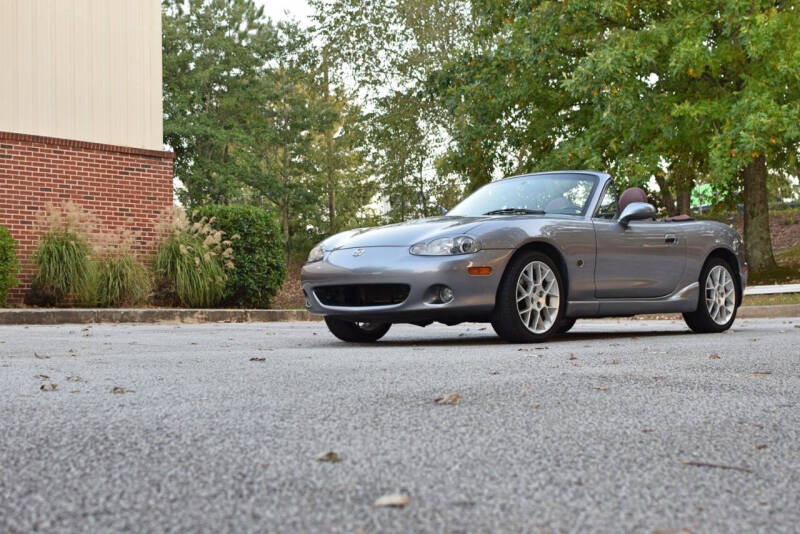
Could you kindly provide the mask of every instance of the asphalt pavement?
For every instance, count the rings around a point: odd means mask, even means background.
[[[321,323],[130,325],[0,327],[0,532],[595,532],[797,532],[800,528],[800,319],[747,319],[737,321],[729,334],[693,335],[677,321],[579,321],[572,333],[538,346],[502,344],[485,325],[394,327],[378,345],[348,345],[332,338]],[[397,492],[408,496],[407,507],[374,507],[377,498]],[[342,461],[324,463],[314,458],[330,450]],[[455,405],[433,402],[449,393],[459,394]]]

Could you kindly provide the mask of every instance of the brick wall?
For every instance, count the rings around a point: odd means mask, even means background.
[[[154,249],[155,224],[159,214],[173,203],[173,153],[130,148],[4,132],[0,132],[0,225],[5,226],[19,243],[18,254],[22,269],[20,277],[21,284],[8,295],[11,304],[20,304],[29,286],[35,271],[30,259],[38,243],[37,213],[48,204],[59,204],[71,201],[92,213],[97,222],[99,231],[129,229],[141,236],[139,248],[143,255]]]

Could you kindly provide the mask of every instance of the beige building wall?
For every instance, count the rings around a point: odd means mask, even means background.
[[[157,150],[162,150],[161,6],[159,0],[0,0],[0,131],[5,131]]]

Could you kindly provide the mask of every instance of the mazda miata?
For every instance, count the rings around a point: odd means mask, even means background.
[[[522,175],[495,181],[476,191],[444,215],[379,227],[350,230],[329,237],[312,249],[300,277],[308,311],[323,316],[330,331],[342,341],[373,342],[385,335],[393,322],[424,326],[435,321],[450,325],[466,321],[491,323],[498,335],[508,342],[537,342],[568,331],[579,318],[679,312],[694,332],[721,332],[732,326],[748,276],[742,240],[734,228],[718,222],[694,220],[688,216],[659,220],[643,189],[631,188],[619,195],[610,175],[592,171],[557,171]]]

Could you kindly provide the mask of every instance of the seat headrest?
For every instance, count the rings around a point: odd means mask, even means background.
[[[618,202],[619,212],[621,213],[630,204],[634,202],[641,202],[648,203],[647,193],[642,189],[637,187],[633,187],[625,190],[620,197]]]

